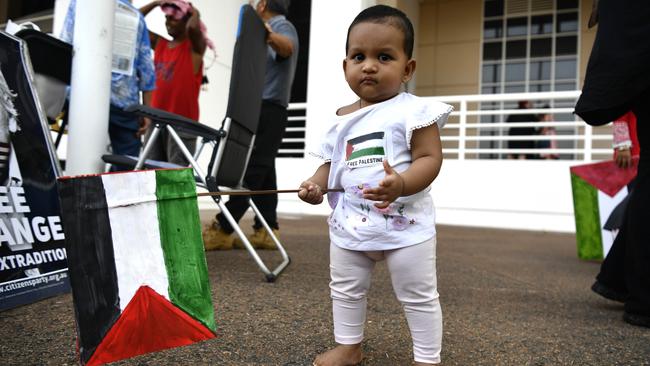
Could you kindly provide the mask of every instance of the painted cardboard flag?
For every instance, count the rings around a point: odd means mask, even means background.
[[[576,229],[576,236],[578,255],[580,259],[595,260],[602,260],[607,255],[620,228],[624,211],[627,203],[626,199],[636,176],[638,164],[638,158],[633,158],[633,168],[622,169],[617,167],[614,161],[609,161],[570,167]]]
[[[216,327],[201,233],[194,179],[191,169],[143,171],[63,178],[58,181],[68,258],[69,273],[75,312],[80,360],[82,364],[97,365],[164,349],[185,345],[215,337]]]

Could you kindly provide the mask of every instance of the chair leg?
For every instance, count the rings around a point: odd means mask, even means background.
[[[276,238],[268,224],[264,219],[257,208],[249,198],[249,204],[252,209],[277,246],[283,260],[276,268],[270,271],[259,256],[257,252],[232,216],[222,200],[218,201],[217,204],[221,211],[242,241],[246,249],[253,258],[260,269],[265,275],[267,282],[273,282],[290,263],[290,259],[286,251],[277,238]]]

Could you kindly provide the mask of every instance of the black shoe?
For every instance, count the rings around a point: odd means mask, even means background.
[[[603,284],[598,281],[595,281],[591,288],[593,292],[598,294],[607,299],[623,303],[627,300],[627,295],[611,288]]]
[[[628,312],[624,312],[623,319],[627,323],[632,325],[645,327],[650,328],[650,316],[643,315],[630,313]]]

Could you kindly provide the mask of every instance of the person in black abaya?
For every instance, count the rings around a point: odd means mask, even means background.
[[[537,134],[535,127],[510,127],[508,131],[508,136],[532,136]],[[509,116],[506,121],[507,123],[534,122],[538,120],[537,116],[531,113],[525,114],[514,114]],[[508,149],[535,149],[535,140],[508,140]],[[508,159],[533,159],[535,155],[528,152],[524,153],[514,151],[508,154]],[[530,109],[532,105],[530,101],[523,100],[518,102],[518,109]]]
[[[611,249],[602,264],[592,290],[609,299],[625,303],[624,321],[634,325],[650,327],[650,224],[650,137],[650,2],[631,0],[601,0],[595,8],[599,25],[589,61],[582,92],[574,111],[590,125],[603,125],[631,110],[636,114],[640,155],[636,184],[629,197],[629,203],[624,215],[622,227]],[[592,14],[592,19],[596,19],[596,14]]]

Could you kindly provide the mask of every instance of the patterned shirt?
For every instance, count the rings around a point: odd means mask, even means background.
[[[137,47],[132,75],[126,75],[112,72],[111,93],[111,104],[116,107],[123,108],[132,104],[140,103],[139,91],[152,91],[155,86],[155,74],[152,57],[152,52],[149,39],[148,30],[144,18],[141,13],[126,0],[115,0],[129,7],[136,10],[139,18],[137,34]],[[74,36],[74,27],[76,4],[77,0],[71,0],[60,37],[60,39],[71,44]]]

